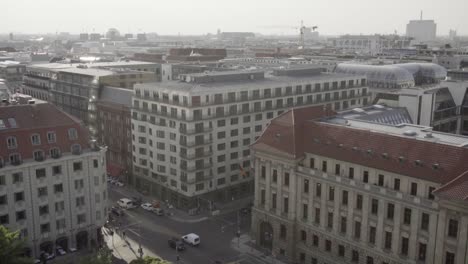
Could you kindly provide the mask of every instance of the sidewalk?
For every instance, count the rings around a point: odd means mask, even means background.
[[[103,228],[104,239],[109,249],[113,251],[114,260],[113,263],[121,264],[128,263],[133,260],[138,258],[139,256],[138,250],[139,246],[138,242],[128,237],[128,235],[124,240],[119,232],[114,232],[113,236],[110,235],[110,229]],[[142,246],[144,256],[160,257],[144,246]]]
[[[171,219],[178,222],[189,223],[195,223],[204,221],[208,219],[212,216],[215,211],[211,212],[207,210],[201,212],[196,215],[189,215],[186,211],[175,208],[169,208],[162,202],[161,207],[167,212],[166,216]],[[239,210],[244,207],[250,202],[251,202],[254,197],[251,196],[243,198],[231,202],[223,203],[217,203],[216,205],[219,212],[215,215],[221,215],[233,212]],[[141,197],[144,202],[149,202],[156,199],[148,195],[145,195],[130,187],[120,187],[109,185],[109,189],[110,188],[128,198],[135,197]]]
[[[231,263],[233,264],[254,263],[265,264],[269,263],[282,264],[287,264],[272,256],[269,252],[265,252],[265,249],[259,247],[259,246],[255,245],[251,238],[248,234],[242,234],[238,242],[238,238],[234,238],[231,243],[232,247],[237,250],[245,256],[239,260]]]

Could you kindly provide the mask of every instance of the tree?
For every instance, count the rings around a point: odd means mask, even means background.
[[[111,264],[112,262],[112,252],[110,249],[104,248],[103,249],[99,249],[96,253],[90,256],[83,258],[80,262],[80,264]]]
[[[19,231],[13,232],[9,231],[4,225],[0,225],[0,263],[5,264],[20,264],[33,263],[32,259],[24,256],[25,242],[19,235]]]
[[[159,258],[152,257],[148,256],[147,256],[142,259],[136,259],[131,261],[130,264],[168,264],[170,263],[166,261]]]

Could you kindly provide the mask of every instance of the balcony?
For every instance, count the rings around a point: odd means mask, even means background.
[[[213,167],[213,164],[211,163],[206,163],[202,165],[204,166],[198,167],[194,166],[190,166],[186,167],[182,166],[180,168],[186,172],[191,173],[189,172],[194,172],[209,169]]]
[[[180,153],[179,156],[184,159],[190,160],[202,158],[208,157],[212,155],[213,154],[212,151],[206,151],[202,153],[193,153],[189,154],[185,153]]]
[[[181,146],[188,147],[202,146],[205,145],[210,144],[214,141],[211,139],[204,139],[206,140],[195,142],[197,141],[187,142],[181,141],[179,142]]]
[[[192,135],[196,134],[212,132],[213,130],[213,128],[205,127],[207,128],[199,129],[185,129],[179,128],[179,132],[186,135]]]

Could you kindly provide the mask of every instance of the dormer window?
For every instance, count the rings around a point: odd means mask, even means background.
[[[7,145],[8,149],[13,149],[17,148],[18,144],[17,146],[17,142],[16,137],[12,136],[10,137],[8,137],[7,140]]]
[[[405,160],[406,159],[402,156],[398,156],[400,157],[398,158],[400,163],[403,163]]]
[[[56,141],[56,136],[55,132],[48,132],[47,135],[48,143],[55,143]]]
[[[370,149],[368,149],[367,152],[368,155],[372,155],[372,150]]]
[[[44,152],[41,150],[37,150],[33,152],[33,156],[35,161],[43,161],[45,158]]]
[[[74,144],[71,148],[71,150],[72,154],[77,155],[81,154],[81,146],[78,144]]]
[[[40,135],[38,134],[35,134],[31,135],[31,141],[32,145],[39,145],[41,144]]]
[[[440,167],[441,166],[437,163],[434,163],[432,167],[433,167],[434,170],[438,170]]]
[[[388,153],[382,153],[382,158],[387,159],[388,159]]]
[[[68,135],[70,140],[76,140],[78,137],[77,130],[74,128],[70,128],[68,131]]]
[[[422,166],[422,161],[420,160],[415,160],[415,165],[420,166]]]

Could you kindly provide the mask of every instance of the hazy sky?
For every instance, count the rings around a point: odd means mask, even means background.
[[[437,35],[448,35],[449,29],[456,29],[459,35],[463,34],[468,35],[468,0],[301,0],[137,0],[0,0],[1,19],[0,17],[0,32],[20,32],[27,33],[66,32],[77,33],[85,31],[90,32],[94,31],[104,33],[109,27],[116,27],[121,33],[132,32],[156,32],[160,34],[198,34],[215,33],[218,28],[224,31],[249,31],[262,33],[295,34],[295,30],[285,26],[298,26],[303,19],[305,26],[317,25],[321,34],[355,34],[392,33],[396,30],[400,34],[404,34],[407,22],[411,19],[419,19],[420,10],[423,9],[423,18],[437,21]]]

